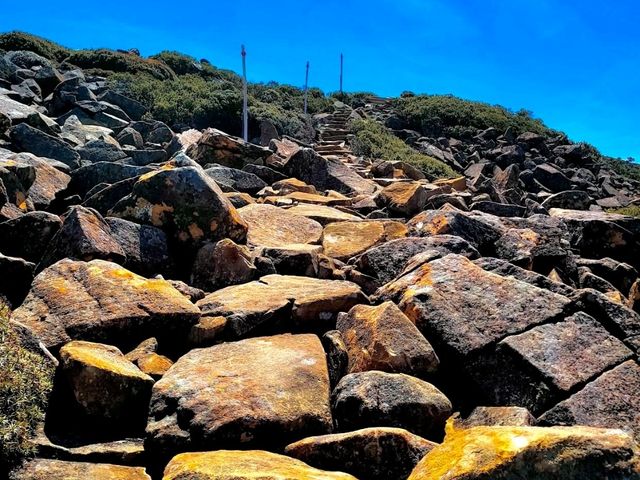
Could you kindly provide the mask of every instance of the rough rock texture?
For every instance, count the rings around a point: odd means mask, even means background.
[[[147,429],[148,441],[153,449],[165,452],[185,451],[235,445],[271,445],[287,442],[305,435],[328,433],[332,427],[332,418],[329,403],[329,380],[324,351],[318,338],[313,335],[281,335],[269,337],[259,337],[191,351],[179,359],[164,377],[154,385]]]
[[[376,371],[347,374],[338,384],[332,394],[332,406],[337,428],[342,431],[375,426],[386,426],[403,428],[423,437],[437,439],[441,437],[445,422],[452,412],[452,405],[445,395],[431,384],[407,375],[387,373]]]
[[[161,228],[178,242],[188,245],[201,244],[206,241],[227,238],[242,243],[246,237],[247,226],[236,210],[224,196],[218,186],[197,167],[171,167],[141,176],[134,185],[132,193],[118,202],[111,210],[110,215]]]
[[[165,468],[163,480],[195,479],[200,480],[276,480],[293,479],[320,480],[357,480],[352,476],[345,473],[319,470],[308,465],[299,460],[266,451],[254,450],[241,451],[237,450],[219,450],[210,452],[177,454]]]
[[[370,221],[350,222],[345,221],[327,225],[322,234],[322,243],[325,255],[344,261],[357,255],[380,243],[406,236],[407,232],[405,227],[402,223],[393,221]]]
[[[251,253],[247,247],[235,243],[229,239],[223,239],[218,242],[205,244],[198,252],[192,268],[191,279],[191,284],[206,291],[213,291],[231,285],[244,283],[253,279],[257,274],[257,269],[252,261]]]
[[[10,480],[85,480],[89,479],[96,480],[152,480],[143,467],[133,467],[98,463],[78,462],[74,462],[46,459],[35,459],[30,461],[11,474]]]
[[[226,329],[237,336],[241,336],[266,323],[271,325],[279,323],[307,331],[331,324],[338,312],[347,310],[358,303],[365,303],[366,299],[358,286],[350,282],[314,279],[307,277],[268,275],[257,281],[225,288],[209,295],[196,303],[206,316],[224,316],[228,320]]]
[[[62,370],[71,385],[75,399],[87,415],[105,421],[137,421],[145,415],[154,381],[150,376],[144,373],[126,358],[117,348],[107,345],[81,341],[73,341],[64,345],[60,350]]]
[[[239,215],[248,226],[247,242],[252,246],[279,247],[298,244],[308,244],[318,243],[322,234],[322,227],[318,222],[275,206],[263,204],[250,204],[238,210]]]
[[[100,341],[118,345],[127,345],[154,335],[170,337],[190,327],[200,316],[200,310],[164,280],[143,278],[115,264],[101,260],[82,262],[65,259],[44,270],[35,278],[30,292],[21,307],[13,312],[11,319],[29,328],[48,347],[59,347],[73,339]]]
[[[428,341],[423,337],[413,323],[390,301],[375,307],[356,305],[346,314],[339,315],[336,328],[341,332],[348,354],[348,373],[352,373],[370,370],[378,370],[393,373],[402,373],[422,377],[435,372],[439,364],[439,360]]]
[[[288,445],[285,450],[286,454],[299,459],[315,467],[327,470],[337,470],[350,473],[357,477],[375,480],[405,480],[422,457],[437,445],[433,442],[426,440],[403,429],[387,427],[373,427],[346,433],[310,437]]]
[[[586,478],[631,479],[640,478],[637,447],[630,436],[618,430],[604,430],[585,427],[561,428],[515,427],[476,427],[467,429],[449,428],[443,443],[430,451],[420,462],[409,476],[409,480],[464,479],[509,479],[520,478],[581,480]]]

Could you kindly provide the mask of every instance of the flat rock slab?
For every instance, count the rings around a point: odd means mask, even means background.
[[[379,297],[397,301],[401,310],[411,319],[435,347],[437,352],[441,348],[461,359],[509,336],[523,331],[535,325],[545,323],[560,316],[571,303],[568,298],[514,279],[487,272],[463,256],[451,254],[429,263],[425,263],[381,288],[378,293]]]
[[[424,457],[409,476],[408,480],[429,480],[452,479],[478,480],[485,479],[499,480],[522,479],[551,480],[561,479],[566,480],[602,479],[617,480],[637,480],[640,476],[638,452],[637,447],[631,436],[619,430],[582,427],[552,428],[530,427],[475,427],[467,429],[448,428],[444,442],[433,449]]]
[[[286,454],[299,459],[315,467],[327,470],[335,470],[348,472],[359,478],[375,480],[405,480],[422,457],[437,445],[437,444],[399,428],[385,427],[373,427],[351,432],[310,437],[288,445],[285,450]]]
[[[34,280],[29,293],[22,306],[13,312],[11,319],[28,327],[48,347],[58,348],[72,339],[98,341],[118,345],[130,345],[152,336],[170,337],[175,341],[175,334],[188,329],[200,318],[200,311],[167,281],[159,279],[145,279],[113,263],[101,260],[83,262],[64,259],[42,271]]]
[[[167,453],[219,447],[265,444],[271,446],[309,435],[328,433],[333,426],[329,402],[329,380],[325,354],[319,339],[314,335],[286,335],[258,337],[191,351],[179,359],[153,388],[147,432],[150,448]]]
[[[538,326],[524,333],[508,337],[498,344],[494,358],[486,361],[483,378],[487,386],[486,390],[492,401],[499,405],[518,405],[527,407],[536,415],[541,413],[558,400],[565,398],[577,388],[591,380],[604,371],[614,367],[632,356],[632,351],[619,340],[608,333],[602,325],[590,316],[580,312],[558,323]]]
[[[380,243],[391,240],[407,236],[407,229],[402,223],[394,221],[367,221],[353,222],[349,221],[330,224],[325,227],[322,236],[322,243],[325,254],[333,258],[344,261],[364,252],[370,248]]]
[[[348,281],[326,280],[290,275],[267,275],[257,281],[225,288],[208,295],[196,303],[206,316],[222,316],[228,319],[227,328],[232,335],[239,336],[245,335],[253,329],[265,323],[285,322],[294,327],[310,331],[318,328],[331,329],[338,312],[347,311],[353,306],[360,303],[368,303],[365,296],[357,285]]]
[[[636,439],[640,438],[640,394],[640,367],[634,360],[629,360],[602,375],[588,384],[581,390],[552,408],[539,418],[540,423],[547,425],[570,425],[579,424],[597,427],[620,428],[634,434]]]
[[[251,246],[274,247],[281,247],[294,244],[313,244],[319,242],[322,234],[322,227],[319,223],[304,216],[289,212],[288,210],[271,205],[261,204],[250,204],[238,210],[240,216],[249,226],[247,241]]]
[[[297,459],[261,450],[238,451],[228,450],[217,450],[219,451],[180,454],[173,458],[164,471],[163,480],[181,480],[185,479],[204,480],[283,480],[287,479],[322,480],[358,480],[346,473],[325,471],[314,468]]]
[[[350,221],[361,221],[361,218],[357,216],[329,206],[307,204],[301,203],[288,209],[289,212],[309,218],[318,222],[323,225],[335,222]]]
[[[63,461],[59,460],[41,459],[35,459],[28,462],[9,476],[10,480],[128,480],[151,480],[150,476],[146,474],[145,469],[141,467],[133,467],[107,464]]]
[[[378,370],[393,373],[403,373],[420,377],[424,377],[436,371],[440,362],[429,343],[396,305],[391,302],[386,302],[378,306],[356,305],[348,313],[339,315],[336,328],[340,331],[348,353],[348,373],[352,373],[370,370]]]

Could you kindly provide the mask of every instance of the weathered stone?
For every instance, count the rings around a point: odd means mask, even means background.
[[[323,226],[330,223],[346,221],[360,221],[361,218],[353,214],[334,208],[322,205],[317,205],[300,203],[288,209],[289,212],[309,218],[318,222]]]
[[[54,159],[62,162],[72,168],[78,168],[80,160],[80,155],[61,139],[47,134],[39,130],[24,123],[20,123],[9,130],[9,135],[13,143],[23,151],[29,152],[39,157],[45,157]]]
[[[251,204],[238,210],[239,215],[248,224],[247,242],[252,246],[275,247],[283,247],[298,244],[318,243],[322,234],[322,226],[317,222],[303,216],[291,213],[287,210],[270,205],[258,204]]]
[[[208,295],[197,304],[206,316],[223,316],[228,319],[227,331],[237,336],[241,336],[262,325],[276,325],[282,322],[306,331],[311,331],[315,328],[329,329],[338,312],[348,310],[357,303],[366,303],[366,299],[358,286],[350,282],[342,281],[322,280],[308,277],[268,275],[257,281],[225,288]]]
[[[615,428],[620,428],[634,435],[636,439],[640,438],[640,398],[637,393],[640,389],[640,367],[634,360],[628,360],[610,371],[606,372],[583,388],[542,415],[538,420],[544,425],[587,425],[596,427]]]
[[[420,182],[396,182],[382,189],[377,197],[377,201],[381,206],[385,206],[392,212],[407,216],[414,215],[424,209],[429,194]]]
[[[378,294],[381,298],[399,301],[399,306],[440,353],[441,349],[452,354],[460,360],[507,336],[519,333],[533,326],[548,322],[560,316],[569,306],[570,300],[564,297],[511,278],[484,271],[465,257],[451,254],[441,259],[422,265],[381,288]]]
[[[39,211],[27,213],[14,219],[0,223],[0,252],[10,256],[19,257],[35,263],[39,262],[49,243],[61,227],[62,223],[61,219],[57,216],[50,213]]]
[[[100,341],[116,345],[128,345],[152,336],[176,340],[177,334],[190,328],[201,315],[198,309],[166,281],[158,279],[147,280],[115,264],[101,260],[94,260],[87,263],[65,259],[42,271],[34,280],[30,292],[22,306],[13,312],[11,319],[27,327],[48,347],[59,347],[73,339]]]
[[[445,422],[452,412],[452,405],[445,395],[431,384],[407,375],[372,371],[348,374],[338,383],[332,394],[332,407],[336,424],[339,430],[343,431],[374,426],[386,426],[403,428],[423,437],[437,439],[442,436]]]
[[[467,418],[453,417],[453,424],[456,429],[483,426],[535,426],[535,419],[526,408],[512,406],[510,407],[476,407]]]
[[[322,236],[322,242],[324,254],[333,258],[344,261],[364,252],[370,248],[380,243],[391,240],[407,236],[407,230],[402,223],[394,221],[371,221],[349,222],[348,221],[328,224],[324,229]]]
[[[99,213],[81,206],[74,206],[65,214],[63,223],[60,229],[53,238],[38,267],[41,270],[64,258],[70,258],[87,261],[95,259],[109,260],[116,262],[123,262],[125,258],[125,253],[119,244],[112,236],[110,226]]]
[[[271,185],[279,181],[288,178],[283,174],[269,167],[263,165],[249,164],[242,169],[245,171],[256,175],[269,185]]]
[[[201,137],[194,143],[187,148],[186,152],[188,156],[197,162],[202,165],[213,163],[217,163],[224,166],[241,169],[248,163],[264,164],[264,160],[272,154],[271,150],[246,142],[239,138],[231,136],[219,130],[212,128],[208,128],[203,133]]]
[[[534,179],[546,188],[555,193],[564,191],[571,190],[572,183],[559,169],[552,165],[548,164],[537,165],[533,172]]]
[[[546,198],[542,203],[542,207],[547,209],[556,208],[579,210],[588,210],[590,205],[594,201],[587,192],[578,190],[570,190],[557,193]]]
[[[414,237],[403,238],[389,241],[373,247],[369,249],[358,257],[356,264],[359,270],[363,273],[378,279],[380,286],[392,280],[403,271],[408,261],[415,255],[419,253],[434,250],[443,256],[452,253],[463,255],[471,259],[479,258],[479,252],[465,240],[459,237],[448,235],[435,235],[422,238]]]
[[[144,174],[153,174],[154,168],[145,166],[141,167],[109,162],[101,161],[80,167],[72,172],[72,179],[69,186],[70,190],[79,195],[85,197],[89,191],[97,185],[104,183],[113,184],[134,177],[139,177]]]
[[[119,218],[107,217],[105,220],[110,229],[110,235],[117,243],[125,254],[124,267],[144,276],[150,276],[165,272],[169,269],[171,263],[166,236],[159,228],[147,225],[142,225]]]
[[[132,193],[134,184],[138,181],[138,177],[133,177],[108,185],[101,187],[102,184],[97,185],[87,193],[83,206],[94,209],[106,216],[113,207],[123,198]]]
[[[630,265],[625,263],[616,261],[610,258],[593,259],[577,258],[576,263],[577,267],[586,267],[595,274],[609,281],[624,294],[628,293],[631,287],[639,275],[637,270]]]
[[[485,221],[484,217],[478,216],[474,216],[465,212],[446,210],[439,210],[437,211],[426,211],[419,214],[412,218],[407,224],[411,236],[428,236],[445,234],[458,236],[466,240],[481,252],[486,251],[491,251],[495,242],[502,234],[501,230],[496,226]]]
[[[173,458],[164,471],[164,480],[180,480],[184,479],[205,480],[280,480],[289,479],[326,480],[357,480],[347,473],[323,471],[312,467],[299,460],[266,451],[252,450],[244,451],[218,450],[210,452],[190,453],[180,454]]]
[[[245,283],[255,278],[257,274],[257,269],[253,263],[249,249],[243,245],[238,245],[229,239],[224,239],[214,244],[210,243],[204,245],[197,253],[191,273],[191,284],[206,291],[213,291],[231,285]]]
[[[255,194],[268,185],[257,176],[249,172],[219,165],[207,165],[205,172],[208,176],[215,180],[217,184],[223,188],[225,188],[251,194]]]
[[[286,178],[281,180],[280,180],[273,183],[272,188],[278,191],[280,195],[285,195],[293,192],[297,192],[310,194],[317,195],[318,192],[314,185],[310,185],[296,178]]]
[[[526,208],[522,206],[508,203],[503,203],[488,201],[478,201],[471,204],[470,209],[473,211],[478,211],[501,217],[524,217],[526,213]]]
[[[127,155],[116,142],[110,141],[105,141],[103,138],[87,141],[83,146],[77,148],[76,150],[80,155],[82,160],[93,163],[102,162],[108,162],[112,163],[120,161],[128,157]]]
[[[296,244],[283,247],[266,247],[261,250],[262,258],[268,259],[272,264],[276,273],[283,275],[295,275],[316,277],[318,268],[318,256],[322,249],[320,245]]]
[[[333,425],[329,405],[329,380],[324,351],[318,338],[313,335],[279,335],[270,337],[259,337],[193,350],[180,358],[166,374],[154,385],[147,429],[147,439],[151,448],[166,453],[197,449],[265,444],[284,444],[305,435],[328,433]]]
[[[404,373],[419,377],[424,377],[437,371],[439,360],[428,341],[422,336],[414,324],[391,302],[386,302],[378,306],[355,305],[347,314],[339,314],[336,327],[341,333],[348,352],[348,373],[376,370],[394,373]]]
[[[20,305],[27,294],[34,275],[35,265],[32,263],[20,258],[6,256],[0,253],[0,294],[7,299],[12,306]]]
[[[143,467],[133,467],[99,463],[77,462],[37,458],[29,461],[10,474],[10,480],[89,480],[151,480],[151,476],[147,475]]]
[[[348,361],[348,352],[340,331],[336,330],[330,330],[325,333],[321,339],[324,348],[326,352],[331,388],[333,390],[341,378],[347,373]]]
[[[497,344],[495,354],[484,360],[484,365],[479,367],[478,382],[482,382],[488,398],[497,405],[518,405],[527,407],[534,415],[538,415],[549,407],[603,372],[623,362],[632,356],[632,352],[619,340],[612,336],[594,319],[583,313],[579,312],[559,323],[538,326],[524,333],[508,337]]]
[[[580,480],[588,478],[603,478],[619,480],[640,479],[640,460],[638,456],[638,447],[630,436],[618,430],[583,427],[564,428],[518,427],[478,427],[466,429],[456,429],[450,425],[443,443],[435,447],[423,458],[410,475],[408,480],[436,480],[440,479],[473,480],[487,479],[504,480],[517,478],[543,480]]]
[[[299,179],[315,187],[319,190],[335,190],[344,194],[370,194],[375,192],[377,186],[371,181],[363,178],[345,164],[338,160],[324,158],[313,150],[308,148],[302,148],[291,156],[285,164],[285,170],[288,175]]]
[[[143,425],[154,380],[144,373],[132,363],[114,346],[81,341],[73,341],[64,345],[60,350],[62,371],[71,386],[76,401],[86,415],[107,422],[115,421]]]
[[[127,219],[139,223],[160,227],[177,241],[188,246],[201,244],[208,240],[216,240],[227,238],[242,243],[246,237],[247,226],[236,210],[224,196],[218,186],[200,169],[193,167],[170,167],[141,176],[133,187],[133,192],[121,200],[112,208],[110,215]]]
[[[614,297],[613,299],[604,294],[593,289],[581,289],[576,291],[572,297],[577,307],[597,319],[601,323],[610,331],[620,338],[629,338],[640,334],[640,315],[621,303]]]
[[[335,470],[347,472],[359,478],[375,480],[405,480],[422,457],[437,445],[403,429],[387,427],[364,428],[353,432],[310,437],[288,445],[285,450],[286,454],[299,459],[313,466],[326,470]]]

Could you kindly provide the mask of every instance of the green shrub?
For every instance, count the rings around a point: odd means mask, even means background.
[[[408,128],[419,131],[426,135],[462,135],[473,133],[473,129],[484,129],[493,127],[502,132],[511,127],[516,135],[528,131],[546,135],[556,134],[537,119],[533,119],[530,112],[524,110],[514,113],[501,106],[494,106],[484,103],[465,100],[453,96],[433,95],[421,95],[417,96],[405,96],[394,101],[400,117],[407,122]]]
[[[606,157],[601,158],[601,163],[615,172],[621,175],[636,181],[640,181],[640,164],[637,163],[632,159],[625,160],[621,159],[617,159]]]
[[[52,384],[53,368],[39,355],[24,348],[17,333],[12,329],[8,321],[9,310],[0,300],[0,472],[8,469],[27,456],[33,453],[33,448],[29,441],[39,422],[43,420],[45,407]]]
[[[70,50],[58,44],[40,37],[19,31],[14,31],[0,35],[0,48],[6,51],[15,50],[26,50],[34,52],[50,60],[61,62],[70,54]]]
[[[106,49],[98,49],[96,50],[83,50],[73,51],[66,60],[70,63],[84,69],[92,69],[97,70],[103,73],[120,72],[133,73],[145,73],[149,74],[155,78],[162,80],[174,79],[177,75],[163,62],[152,58],[148,59],[129,53],[124,53]]]
[[[358,120],[351,123],[355,136],[351,146],[355,154],[371,158],[392,161],[403,161],[413,165],[420,169],[428,179],[433,180],[439,178],[452,178],[457,175],[452,168],[438,160],[418,152],[387,130],[383,125],[371,120]]]
[[[193,57],[174,51],[163,51],[159,53],[150,57],[150,58],[164,63],[178,75],[197,74],[203,71],[202,65]]]
[[[633,217],[640,218],[640,205],[631,205],[626,207],[608,209],[607,211],[610,213],[614,213],[631,216]]]

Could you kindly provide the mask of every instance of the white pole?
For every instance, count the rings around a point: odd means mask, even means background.
[[[246,65],[246,52],[245,47],[243,44],[241,47],[242,64],[243,72],[243,138],[245,142],[248,142],[248,111],[247,88]]]
[[[305,116],[307,114],[307,110],[308,100],[307,101],[308,95],[308,87],[309,67],[309,61],[307,61],[306,66],[305,86],[304,87],[304,112]]]

